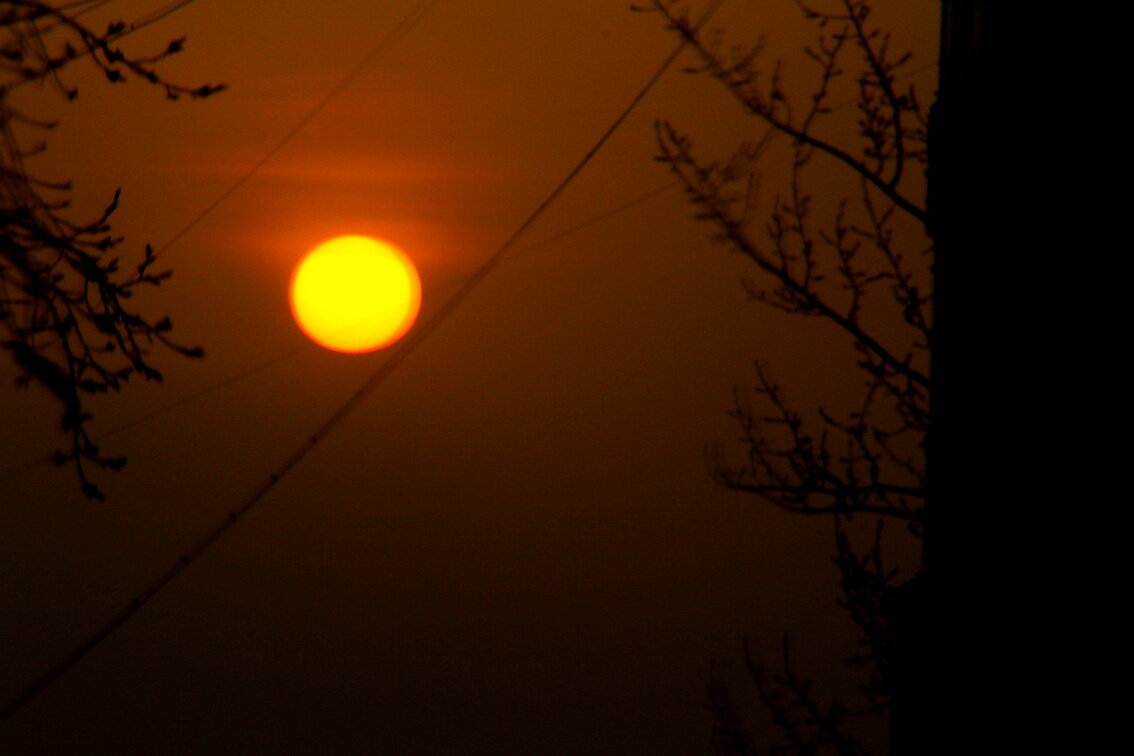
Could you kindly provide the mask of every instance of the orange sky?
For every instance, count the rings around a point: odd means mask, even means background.
[[[705,690],[713,657],[736,664],[746,631],[774,646],[784,629],[797,634],[801,657],[822,675],[849,651],[846,621],[836,613],[828,527],[784,515],[712,484],[704,455],[706,445],[732,446],[738,433],[727,416],[734,384],[751,382],[751,360],[760,355],[806,400],[844,397],[845,354],[819,325],[807,327],[747,303],[739,283],[746,266],[713,242],[679,192],[673,190],[547,245],[522,249],[672,181],[654,157],[653,122],[671,118],[709,156],[759,132],[714,83],[675,67],[492,277],[228,536],[132,621],[0,731],[0,753],[190,753],[694,753],[707,751],[711,723]],[[412,256],[422,274],[424,319],[507,238],[596,140],[675,45],[655,15],[630,13],[623,1],[440,0],[412,30],[392,44],[299,135],[163,256],[176,275],[145,306],[172,316],[178,338],[207,348],[203,363],[159,354],[165,385],[137,385],[95,404],[95,434],[161,411],[103,443],[131,460],[123,473],[99,477],[110,502],[85,502],[69,474],[41,466],[11,474],[55,449],[53,407],[36,393],[11,390],[14,368],[0,364],[0,539],[0,646],[20,653],[4,655],[0,694],[8,696],[81,641],[275,470],[389,355],[341,355],[311,347],[289,318],[286,285],[294,263],[315,244],[341,233],[386,236]],[[161,69],[180,83],[228,83],[230,90],[207,101],[170,103],[140,83],[115,88],[79,70],[67,73],[83,90],[76,104],[40,103],[62,120],[35,171],[75,180],[76,208],[94,211],[123,186],[116,226],[132,250],[162,245],[277,144],[418,2],[341,0],[307,3],[200,0],[132,40],[128,49],[143,53],[187,33],[186,51]],[[729,0],[716,19],[741,41],[769,33],[772,50],[796,61],[803,28],[788,3]],[[934,60],[936,2],[902,4],[901,32],[925,63]],[[91,17],[135,18],[160,5],[156,0],[119,0]]]

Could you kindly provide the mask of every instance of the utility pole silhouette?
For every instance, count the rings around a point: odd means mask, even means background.
[[[992,179],[992,128],[997,94],[991,54],[997,28],[984,0],[942,0],[938,92],[929,116],[927,226],[934,248],[933,277],[934,282],[930,422],[927,438],[925,523],[921,572],[896,591],[891,618],[894,635],[894,672],[890,738],[891,756],[919,756],[954,752],[966,735],[964,723],[944,721],[952,707],[941,706],[944,691],[958,688],[967,666],[965,627],[975,627],[972,607],[959,600],[961,547],[956,537],[964,525],[975,529],[974,508],[984,502],[974,472],[990,451],[978,396],[988,394],[986,365],[976,376],[978,333],[991,325],[992,302],[1004,294],[994,261],[997,251],[994,211],[998,182]]]

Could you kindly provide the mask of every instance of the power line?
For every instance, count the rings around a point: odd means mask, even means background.
[[[129,32],[133,32],[159,21],[174,13],[196,0],[174,0],[161,8],[146,15],[136,20],[128,26]]]
[[[102,41],[106,43],[116,42],[164,19],[196,1],[197,0],[174,0],[162,7],[144,15],[124,26],[118,31],[105,37]],[[116,0],[77,0],[75,2],[53,9],[56,14],[71,11],[69,18],[76,19],[114,2]],[[84,57],[93,53],[93,49],[89,47],[76,54],[76,57]],[[56,25],[66,23],[57,16]]]
[[[437,1],[429,0],[420,4],[382,39],[375,48],[349,72],[278,142],[249,169],[165,243],[159,250],[165,251],[214,210],[294,138],[338,95],[350,85],[384,48],[410,30]],[[181,398],[111,428],[97,436],[95,440],[101,440],[139,425],[260,372],[276,364],[313,348],[306,345],[279,354]],[[510,258],[561,239],[633,207],[677,186],[680,182],[671,182],[596,215],[519,250]],[[173,0],[157,10],[138,18],[127,27],[128,33],[152,24],[197,0]],[[8,470],[2,477],[18,474],[52,462],[52,457],[44,457]],[[90,6],[74,14],[80,15],[115,0],[78,0],[69,6]],[[907,79],[938,65],[934,60],[898,76],[897,80]],[[857,103],[858,99],[850,99],[831,106],[831,110],[838,110]]]
[[[351,84],[385,47],[408,32],[430,9],[437,0],[427,0],[418,5],[397,25],[290,130],[251,167],[161,246],[159,251],[166,251],[233,194],[305,128],[337,96]],[[305,346],[282,353],[161,407],[112,428],[96,437],[104,439],[150,420],[257,373],[277,363],[306,351],[309,347]],[[592,217],[522,249],[517,254],[551,243],[633,207],[677,186],[679,182],[672,182]],[[154,23],[189,5],[197,0],[174,0],[162,7],[134,20],[120,36],[124,36]],[[77,0],[64,8],[87,6],[74,14],[79,16],[115,0]],[[21,473],[50,462],[52,458],[42,458],[9,470],[4,476]],[[908,78],[938,65],[934,61],[902,74],[897,80]],[[832,106],[830,110],[838,110],[858,102],[853,98]]]
[[[362,59],[322,98],[258,160],[209,204],[193,217],[158,249],[159,253],[166,251],[222,204],[299,134],[308,125],[372,63],[376,57],[395,41],[403,36],[419,22],[435,4],[438,0],[422,0],[372,48],[370,52]]]
[[[416,26],[438,0],[420,0],[409,13],[379,40],[373,48],[324,95],[306,114],[248,169],[184,225],[158,249],[158,253],[166,251],[224,202],[276,155],[326,108],[332,100],[348,88],[367,67],[390,45]],[[155,23],[184,8],[197,0],[172,0],[163,6],[138,18],[113,38],[118,39]],[[289,353],[272,359],[195,394],[165,409],[160,409],[129,424],[134,425],[245,377],[293,354]],[[110,3],[114,0],[77,0],[68,7],[88,6],[75,13],[80,15]],[[32,469],[51,460],[44,459],[30,462],[7,473],[14,474]],[[120,427],[110,432],[117,432],[124,429]]]
[[[495,251],[433,315],[404,339],[400,348],[384,363],[342,404],[278,467],[242,502],[106,623],[53,667],[0,709],[0,723],[7,720],[68,671],[158,594],[246,515],[340,423],[359,403],[385,381],[418,346],[426,340],[500,263],[519,239],[582,171],[668,69],[686,47],[687,41],[683,39],[591,148],[505,242]],[[696,25],[697,30],[715,13],[724,0],[714,0]]]
[[[318,348],[316,344],[309,342],[300,346],[276,354],[262,361],[238,371],[226,377],[109,428],[92,436],[95,441],[101,441],[150,421],[220,390],[240,382],[282,362]],[[524,246],[507,256],[502,262],[507,263],[525,254],[563,239],[633,208],[680,186],[680,182],[672,181],[612,207],[530,244]],[[44,455],[0,473],[0,479],[20,474],[39,467],[55,463],[56,455]],[[427,292],[429,298],[463,284],[468,277],[462,276],[434,288]]]

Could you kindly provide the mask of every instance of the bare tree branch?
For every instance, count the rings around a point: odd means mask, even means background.
[[[890,35],[874,26],[866,0],[840,0],[836,10],[819,10],[797,0],[801,13],[816,24],[816,40],[802,50],[816,77],[806,95],[788,95],[784,63],[762,64],[766,40],[725,49],[722,34],[695,30],[685,6],[675,0],[652,0],[646,9],[661,14],[670,30],[695,48],[701,62],[689,71],[714,78],[762,125],[763,133],[725,158],[710,161],[695,155],[692,140],[666,121],[656,124],[658,157],[682,182],[698,219],[712,227],[714,238],[752,262],[756,273],[742,283],[751,300],[787,314],[829,322],[854,351],[848,374],[857,375],[860,392],[848,409],[818,405],[803,411],[794,406],[762,360],[755,363],[756,384],[735,390],[733,411],[746,457],[740,461],[714,460],[716,481],[795,514],[829,517],[833,525],[841,605],[859,631],[859,651],[846,661],[864,671],[860,704],[824,703],[811,682],[796,671],[785,638],[779,672],[773,675],[755,661],[747,641],[745,657],[752,681],[781,738],[767,753],[814,754],[865,754],[866,746],[853,733],[852,721],[886,712],[893,686],[890,604],[901,572],[883,556],[885,522],[900,523],[899,534],[919,540],[924,529],[926,492],[925,441],[929,427],[932,309],[931,245],[923,203],[911,198],[926,186],[910,167],[927,165],[926,117],[912,87],[902,90],[898,78],[912,56],[892,53]],[[725,691],[712,690],[717,748],[729,753],[757,752]],[[843,119],[821,134],[835,108],[830,102],[842,77],[852,78],[857,94],[855,124]],[[825,202],[818,195],[839,192],[822,168],[832,161],[849,169],[858,190]],[[763,198],[762,164],[781,159],[789,175],[778,193]]]
[[[168,318],[151,319],[128,307],[127,300],[142,286],[159,286],[171,272],[154,270],[155,254],[147,244],[141,261],[127,270],[115,252],[124,239],[113,232],[109,221],[119,202],[120,190],[97,220],[76,223],[63,214],[69,205],[70,182],[43,181],[29,172],[24,160],[46,148],[42,141],[26,150],[15,124],[38,130],[54,129],[55,124],[24,115],[12,102],[12,90],[28,82],[51,82],[65,99],[74,99],[79,92],[65,83],[60,72],[79,58],[89,58],[110,82],[123,82],[129,73],[163,89],[168,97],[206,97],[222,90],[222,86],[187,87],[167,81],[157,74],[153,65],[182,49],[183,39],[176,39],[154,56],[130,56],[114,43],[138,26],[115,21],[99,34],[78,21],[79,13],[98,4],[78,2],[56,7],[30,0],[0,1],[0,289],[0,344],[20,370],[19,385],[35,383],[46,389],[61,406],[61,430],[70,438],[70,450],[56,453],[57,463],[73,462],[84,494],[95,499],[104,497],[88,473],[88,466],[117,470],[125,458],[105,455],[91,440],[86,428],[91,416],[86,407],[86,396],[118,390],[134,374],[156,382],[163,378],[148,354],[155,343],[188,357],[202,357],[202,350],[183,346],[170,339],[171,324]]]
[[[748,111],[765,121],[776,130],[837,160],[872,184],[899,207],[924,224],[927,218],[925,207],[907,197],[896,188],[903,170],[896,170],[889,180],[847,150],[812,134],[813,119],[812,115],[797,123],[791,117],[788,99],[782,89],[779,66],[774,69],[768,89],[763,91],[755,86],[758,79],[754,67],[762,48],[759,44],[729,62],[708,45],[685,13],[677,12],[677,0],[653,0],[653,7],[665,17],[671,29],[681,36],[701,57],[705,71],[722,82],[726,87]],[[865,23],[870,8],[860,0],[847,0],[846,5],[851,9],[846,18],[846,26],[832,35],[834,47],[806,48],[810,55],[825,68],[825,83],[839,72],[835,62],[852,28]],[[900,64],[886,62],[880,68],[884,73],[876,87],[884,81],[891,87],[893,69]],[[855,38],[865,49],[873,51],[874,34],[865,30]],[[821,14],[807,8],[806,13],[826,23],[843,17],[833,14]],[[820,88],[813,96],[812,104],[821,113],[826,112],[818,104],[826,95],[826,88]],[[867,54],[884,61],[883,52],[871,52]],[[894,99],[905,108],[914,104],[901,99]],[[901,161],[913,153],[903,150]],[[871,154],[867,156],[883,159],[883,153]],[[871,85],[870,80],[860,80],[860,84]],[[892,125],[901,130],[900,119]]]

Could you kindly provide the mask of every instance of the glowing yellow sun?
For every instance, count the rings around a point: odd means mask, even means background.
[[[396,341],[410,329],[418,314],[421,297],[420,279],[412,262],[400,249],[386,242],[363,236],[341,236],[325,242],[308,253],[295,269],[290,284],[290,302],[293,315],[301,330],[314,341],[331,350],[347,353],[360,353],[382,348]]]

